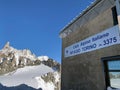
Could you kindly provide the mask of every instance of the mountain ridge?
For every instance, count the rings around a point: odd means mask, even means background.
[[[25,79],[23,77],[24,74],[26,77],[25,81],[23,80],[19,83],[17,82],[16,86],[18,86],[22,84],[24,84],[37,89],[39,88],[43,90],[48,90],[48,88],[50,88],[49,86],[50,86],[52,87],[49,90],[59,90],[60,88],[60,64],[54,60],[50,58],[47,56],[38,56],[38,57],[29,50],[28,49],[18,50],[12,47],[8,41],[3,48],[3,49],[0,50],[0,81],[1,85],[5,86],[14,87],[12,85],[14,85],[15,85],[16,80],[20,78],[19,76],[21,75],[21,79]],[[6,82],[10,82],[6,80],[8,79],[10,80],[14,83],[10,83],[13,84],[11,85],[9,86],[9,83],[3,83]],[[34,81],[35,82],[31,84],[27,81],[29,81],[29,79]],[[45,73],[43,73],[45,69],[45,67],[49,68],[45,70],[49,70]],[[18,76],[15,74],[18,73]],[[40,74],[41,72],[42,74],[42,75]],[[45,87],[46,86],[48,86],[49,87]],[[36,68],[38,69],[35,69]],[[24,71],[26,72],[23,72]],[[12,78],[9,78],[10,77]],[[44,83],[41,83],[42,82]]]

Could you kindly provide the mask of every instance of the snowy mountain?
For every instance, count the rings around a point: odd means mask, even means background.
[[[55,61],[47,56],[40,56],[38,57],[29,50],[27,49],[22,50],[18,50],[10,46],[9,42],[7,42],[7,43],[1,51],[0,49],[0,90],[34,90],[60,90],[60,64]]]

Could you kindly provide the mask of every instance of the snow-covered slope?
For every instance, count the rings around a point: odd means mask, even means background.
[[[19,90],[60,90],[59,86],[60,84],[60,64],[55,61],[47,56],[40,56],[38,57],[33,54],[32,53],[30,50],[26,49],[22,50],[18,50],[10,46],[8,42],[0,52],[0,90],[18,90],[19,87]]]
[[[25,66],[27,67],[17,69],[17,70],[10,73],[6,74],[2,76],[0,76],[0,83],[5,86],[11,87],[12,86],[17,86],[23,84],[25,84],[32,87],[37,89],[40,88],[46,88],[43,86],[50,87],[52,88],[48,90],[54,90],[54,86],[55,87],[53,83],[51,82],[48,83],[44,82],[44,81],[41,77],[41,76],[50,72],[54,72],[55,71],[51,68],[42,64],[41,65],[35,66]],[[48,88],[44,89],[42,90],[47,90]]]

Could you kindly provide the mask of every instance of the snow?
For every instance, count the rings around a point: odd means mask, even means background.
[[[11,53],[14,55],[10,58],[8,57],[7,60],[10,60],[15,54],[16,65],[20,64],[19,63],[19,58],[22,57],[27,59],[31,59],[29,60],[34,61],[38,59],[38,60],[43,61],[48,61],[49,57],[47,56],[42,56],[36,57],[36,55],[32,53],[29,49],[19,50],[16,49],[11,46],[10,45],[8,41],[2,50],[0,50],[0,53],[6,55],[7,56]],[[24,65],[26,65],[26,61],[28,60],[24,60]],[[2,63],[2,60],[0,60],[0,63]]]
[[[3,61],[1,57],[0,59],[0,63],[4,62]]]
[[[59,72],[54,72],[55,80],[55,82],[59,82],[60,76],[58,73]]]
[[[40,56],[39,55],[38,60],[43,61],[48,61],[49,57],[47,56]]]
[[[120,79],[116,78],[118,79],[110,79],[111,84],[111,87],[109,87],[108,86],[107,90],[120,90]],[[117,89],[110,88],[112,87],[119,88]]]
[[[32,54],[30,50],[26,49],[22,50],[18,50],[12,47],[13,46],[5,45],[3,49],[1,50],[0,51],[0,52],[5,54],[6,55],[11,52],[12,53],[14,53],[18,56],[22,56],[28,58],[32,60],[36,60],[36,56],[33,54]]]
[[[36,79],[38,83],[38,88],[41,88],[41,86],[43,90],[54,90],[55,87],[53,83],[51,82],[47,83],[40,77],[36,77]]]
[[[16,53],[15,55],[16,61],[16,65],[20,64],[19,63],[19,54]]]
[[[25,59],[24,57],[24,65],[26,65],[27,61],[26,57]]]
[[[45,88],[42,90],[47,90],[49,89],[47,88],[52,88],[48,90],[55,90],[53,89],[54,87],[55,86],[51,83],[46,83],[45,85],[44,79],[43,81],[41,77],[40,79],[40,76],[45,74],[49,72],[53,72],[55,71],[51,68],[43,64],[40,65],[36,66],[27,66],[23,68],[20,68],[15,71],[8,74],[6,74],[2,76],[0,76],[0,83],[5,86],[9,87],[13,86],[17,86],[23,84],[30,86],[37,89],[40,88]]]
[[[111,83],[112,87],[120,88],[120,79],[111,79]]]
[[[16,70],[7,74],[3,75],[0,76],[0,90],[1,90],[2,87],[2,90],[9,90],[7,89],[14,90],[18,90],[14,88],[19,88],[19,87],[23,89],[19,89],[21,90],[33,90],[37,89],[42,90],[54,90],[55,86],[54,82],[51,81],[45,82],[45,80],[43,80],[42,76],[46,75],[50,72],[52,72],[54,75],[56,84],[58,81],[59,83],[60,76],[54,69],[50,67],[43,64],[41,64],[37,66],[26,66],[22,68],[19,68]],[[4,55],[4,57],[2,57],[0,58],[0,62],[1,64],[6,56],[5,61],[7,57],[7,60],[11,60],[12,59],[16,61],[15,65],[16,64],[17,66],[22,58],[22,64],[23,62],[25,66],[27,64],[27,60],[35,61],[36,60],[44,61],[48,61],[49,57],[47,56],[42,56],[36,57],[35,54],[33,54],[30,50],[26,49],[22,50],[18,50],[14,48],[9,45],[9,41],[0,52],[1,55]],[[25,89],[22,88],[26,87]],[[27,89],[30,88],[32,89]]]

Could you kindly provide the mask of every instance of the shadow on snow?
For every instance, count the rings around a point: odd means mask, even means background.
[[[0,90],[43,90],[41,88],[37,89],[34,88],[26,85],[24,84],[22,84],[18,86],[9,87],[3,86],[1,83],[0,86]]]

